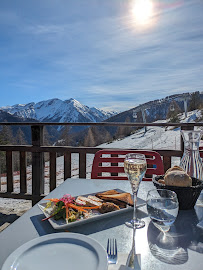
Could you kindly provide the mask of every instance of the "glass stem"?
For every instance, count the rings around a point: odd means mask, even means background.
[[[137,222],[137,211],[136,213],[137,209],[136,207],[137,197],[137,192],[133,193],[133,201],[134,205],[133,216],[133,221],[136,222]]]

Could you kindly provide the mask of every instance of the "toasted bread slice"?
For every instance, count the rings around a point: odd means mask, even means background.
[[[120,203],[124,203],[129,205],[133,205],[133,201],[130,193],[118,193],[120,194],[106,195],[99,195],[99,199],[100,198],[106,201],[112,201],[117,204],[120,205]]]
[[[117,191],[113,189],[114,190],[110,190],[100,193],[96,194],[96,196],[99,195],[108,195],[119,194],[121,193]]]

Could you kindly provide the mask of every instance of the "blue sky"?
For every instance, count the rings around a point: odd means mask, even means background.
[[[73,98],[90,107],[94,106],[99,108],[123,111],[148,101],[165,97],[169,95],[186,92],[203,91],[203,0],[142,0],[146,2],[141,10],[136,4],[139,0],[1,0],[0,5],[0,85],[1,91],[0,106],[30,103],[55,98],[64,100]]]

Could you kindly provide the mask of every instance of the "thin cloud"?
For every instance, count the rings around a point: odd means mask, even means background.
[[[38,35],[55,34],[64,33],[66,28],[65,26],[61,25],[52,25],[43,24],[39,25],[33,25],[26,27],[27,28],[23,30],[31,34]]]

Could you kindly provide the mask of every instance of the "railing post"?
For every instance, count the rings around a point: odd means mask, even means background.
[[[20,192],[22,193],[26,193],[27,191],[27,173],[26,171],[27,165],[26,152],[22,152],[21,150],[20,155]]]
[[[50,153],[50,191],[51,191],[56,188],[56,158],[57,154],[54,152],[55,153]]]
[[[33,152],[32,155],[32,194],[34,195],[33,198],[32,203],[33,205],[37,203],[38,201],[37,196],[38,196],[44,193],[44,153],[42,152]],[[44,126],[31,126],[32,140],[32,145],[35,146],[42,146],[44,141]]]
[[[86,155],[85,151],[83,151],[79,153],[79,177],[82,178],[86,178]]]
[[[7,192],[13,192],[13,160],[12,151],[7,151],[6,154],[6,162],[7,178]]]
[[[68,179],[66,178],[71,178],[71,154],[70,152],[66,152],[65,154],[64,152],[64,180]]]

